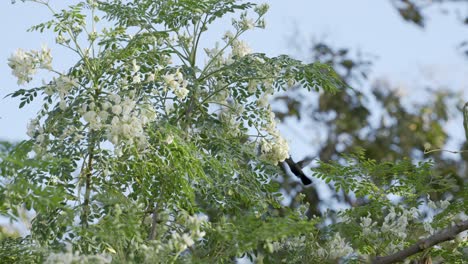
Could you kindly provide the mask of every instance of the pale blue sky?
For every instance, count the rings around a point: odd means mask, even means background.
[[[285,1],[273,0],[269,2],[271,8],[267,18],[267,30],[257,30],[244,37],[256,52],[264,52],[270,55],[298,53],[288,46],[289,39],[296,32],[301,32],[296,36],[303,40],[305,51],[310,45],[309,39],[313,36],[317,38],[323,37],[337,46],[359,49],[364,52],[373,54],[379,57],[375,64],[371,78],[385,77],[394,80],[396,84],[409,85],[413,88],[418,86],[413,84],[422,84],[424,79],[431,78],[441,85],[449,86],[456,90],[466,90],[468,63],[456,50],[456,46],[462,41],[468,38],[468,27],[462,27],[456,20],[454,15],[444,16],[434,10],[424,30],[405,22],[401,19],[388,0],[291,0]],[[16,48],[37,49],[46,44],[52,48],[55,67],[64,69],[73,62],[64,49],[53,47],[54,36],[50,34],[28,33],[27,28],[49,18],[49,12],[44,8],[32,3],[19,3],[12,5],[9,0],[2,0],[0,4],[0,31],[4,39],[0,43],[0,98],[19,88],[7,65],[7,59]],[[38,108],[36,104],[18,110],[18,100],[6,98],[0,100],[0,139],[17,140],[26,138],[26,125],[29,119],[33,118]],[[226,27],[219,23],[205,41],[206,45],[214,42],[216,37],[230,25],[227,20]],[[73,3],[77,1],[50,0],[51,3]],[[299,144],[290,137],[291,144]],[[408,91],[413,94],[419,91]],[[457,124],[454,129],[460,129]]]

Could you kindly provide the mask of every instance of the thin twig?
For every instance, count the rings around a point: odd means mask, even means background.
[[[156,228],[159,221],[158,212],[157,206],[156,205],[153,209],[152,214],[152,221],[150,231],[148,235],[148,240],[154,240],[156,236],[157,232],[156,233]]]
[[[434,152],[447,152],[451,153],[456,154],[467,152],[468,152],[468,150],[461,150],[457,151],[442,149],[432,149],[434,150],[425,149],[424,152],[424,154],[428,154]]]

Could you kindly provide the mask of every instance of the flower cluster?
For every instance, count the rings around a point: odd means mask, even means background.
[[[60,263],[61,264],[84,263],[90,263],[103,264],[110,263],[112,262],[112,258],[110,255],[106,254],[107,255],[102,254],[94,255],[81,255],[76,252],[74,253],[70,251],[69,252],[59,253],[51,253],[47,258],[44,263],[47,264],[56,264]]]
[[[18,79],[17,84],[21,85],[28,82],[32,80],[32,75],[34,75],[39,68],[50,70],[52,69],[51,62],[52,64],[52,57],[49,49],[45,46],[39,51],[34,51],[26,52],[22,49],[18,49],[8,60],[8,65],[12,70],[12,74]]]
[[[381,227],[381,232],[386,233],[392,234],[399,238],[404,239],[407,237],[407,233],[408,221],[411,219],[417,219],[419,215],[419,210],[413,207],[406,211],[405,208],[401,207],[401,212],[396,212],[395,207],[391,207],[389,213],[385,217]]]
[[[65,75],[62,75],[57,78],[54,78],[53,82],[51,82],[51,84],[45,86],[44,91],[44,93],[50,96],[51,96],[57,93],[60,99],[60,101],[59,105],[60,109],[64,110],[67,108],[67,104],[65,99],[69,94],[72,89],[73,88],[78,86],[78,82],[76,80],[69,77]]]
[[[265,247],[270,253],[277,252],[283,250],[289,251],[290,250],[295,250],[307,247],[307,251],[317,255],[315,256],[323,260],[332,260],[334,261],[341,258],[348,257],[353,254],[354,250],[351,246],[339,233],[335,233],[330,239],[321,243],[316,242],[316,243],[309,244],[308,238],[306,236],[302,236],[287,238],[280,241],[271,242],[266,240]]]
[[[284,161],[285,159],[289,157],[289,146],[287,142],[281,135],[276,127],[275,114],[268,108],[269,117],[268,121],[264,127],[265,131],[272,137],[268,139],[264,137],[261,141],[260,148],[262,156],[266,159],[276,164],[276,163]]]
[[[166,74],[163,78],[164,82],[177,97],[180,100],[182,100],[188,95],[189,91],[187,88],[188,82],[183,78],[183,74],[178,70],[173,74]]]
[[[209,223],[207,218],[203,215],[196,215],[192,216],[184,214],[181,215],[183,216],[176,221],[182,226],[184,226],[185,232],[175,232],[171,233],[168,240],[164,242],[156,240],[153,241],[148,245],[141,246],[146,251],[145,256],[149,259],[156,258],[160,259],[164,254],[176,252],[178,254],[193,246],[197,242],[205,237],[206,233],[202,230],[209,227]]]
[[[328,242],[324,245],[326,246],[321,246],[317,243],[318,248],[317,252],[318,256],[324,259],[336,260],[337,259],[348,256],[354,252],[353,248],[351,247],[349,243],[345,241],[345,239],[341,237],[339,233],[335,233],[331,240],[327,241]]]
[[[243,57],[251,53],[253,53],[252,52],[251,48],[247,45],[247,43],[241,40],[235,39],[232,42],[231,47],[232,45],[232,56]]]
[[[363,236],[367,241],[375,246],[384,248],[387,254],[390,254],[402,249],[403,245],[402,241],[406,239],[409,232],[410,223],[419,222],[420,214],[418,208],[414,207],[410,208],[406,208],[402,206],[393,206],[388,208],[388,212],[385,216],[382,222],[374,221],[371,213],[364,217],[360,217],[359,225]],[[382,236],[393,238],[391,243],[386,243],[381,240]],[[431,225],[427,222],[423,222],[423,227],[428,231],[426,227]],[[346,222],[350,223],[349,217]]]
[[[91,130],[95,130],[106,129],[108,139],[116,147],[121,143],[131,144],[136,143],[139,147],[144,147],[147,142],[144,130],[145,126],[156,118],[156,112],[152,109],[150,105],[145,104],[137,106],[135,101],[129,98],[122,99],[118,94],[110,94],[109,97],[110,101],[103,102],[99,108],[95,103],[93,103],[83,105],[83,119],[88,123]],[[117,147],[117,152],[120,152]]]
[[[173,233],[171,236],[170,246],[178,252],[182,252],[189,247],[193,246],[195,242],[203,238],[207,234],[201,230],[204,226],[208,224],[207,218],[200,215],[193,215],[195,216],[186,215],[183,220],[184,224],[188,231],[182,234],[178,233]]]

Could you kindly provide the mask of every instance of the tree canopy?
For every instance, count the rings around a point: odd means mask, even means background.
[[[41,109],[27,127],[29,139],[20,142],[0,144],[0,214],[12,220],[26,222],[29,234],[21,236],[3,227],[0,231],[0,263],[235,263],[240,257],[256,263],[394,263],[400,261],[420,263],[463,263],[468,259],[467,172],[466,142],[461,148],[462,161],[448,157],[441,151],[450,136],[443,127],[453,113],[465,115],[463,125],[467,134],[468,110],[453,91],[435,89],[430,101],[410,108],[404,105],[400,94],[387,82],[376,82],[369,94],[360,89],[359,83],[365,82],[373,60],[354,56],[348,48],[335,48],[323,42],[312,43],[310,63],[282,55],[274,57],[250,49],[243,37],[246,31],[264,28],[268,5],[236,0],[139,0],[77,1],[66,9],[58,10],[47,0],[28,0],[51,11],[51,19],[31,27],[32,31],[53,31],[56,35],[55,43],[75,54],[77,59],[64,73],[55,69],[51,50],[46,45],[37,50],[16,50],[7,62],[21,87],[9,96],[18,98],[21,110],[34,101],[42,101]],[[287,141],[277,128],[277,123],[293,116],[301,123],[311,122],[326,130],[327,136],[317,150],[314,166],[292,159]],[[201,47],[200,41],[215,21],[233,16],[230,28],[214,47]],[[402,17],[422,26],[424,16],[412,1],[394,1]],[[35,76],[45,73],[54,75],[41,85],[33,85]],[[378,126],[373,125],[370,119],[376,104],[381,108]],[[319,193],[325,189],[332,193],[331,201],[324,201]],[[340,210],[332,205],[333,200],[347,208]],[[316,101],[304,100],[310,94]]]

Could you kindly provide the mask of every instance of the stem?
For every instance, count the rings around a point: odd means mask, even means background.
[[[159,221],[157,210],[157,207],[155,207],[152,212],[152,222],[150,231],[148,236],[148,240],[154,240],[157,234],[156,229],[157,225]]]
[[[81,223],[83,227],[87,227],[88,226],[88,222],[90,211],[90,205],[91,187],[92,189],[91,183],[92,171],[93,169],[92,164],[94,156],[94,145],[90,142],[91,144],[88,159],[88,164],[86,169],[86,173],[85,178],[86,176],[85,185],[85,193],[84,198],[82,215],[81,219]]]

